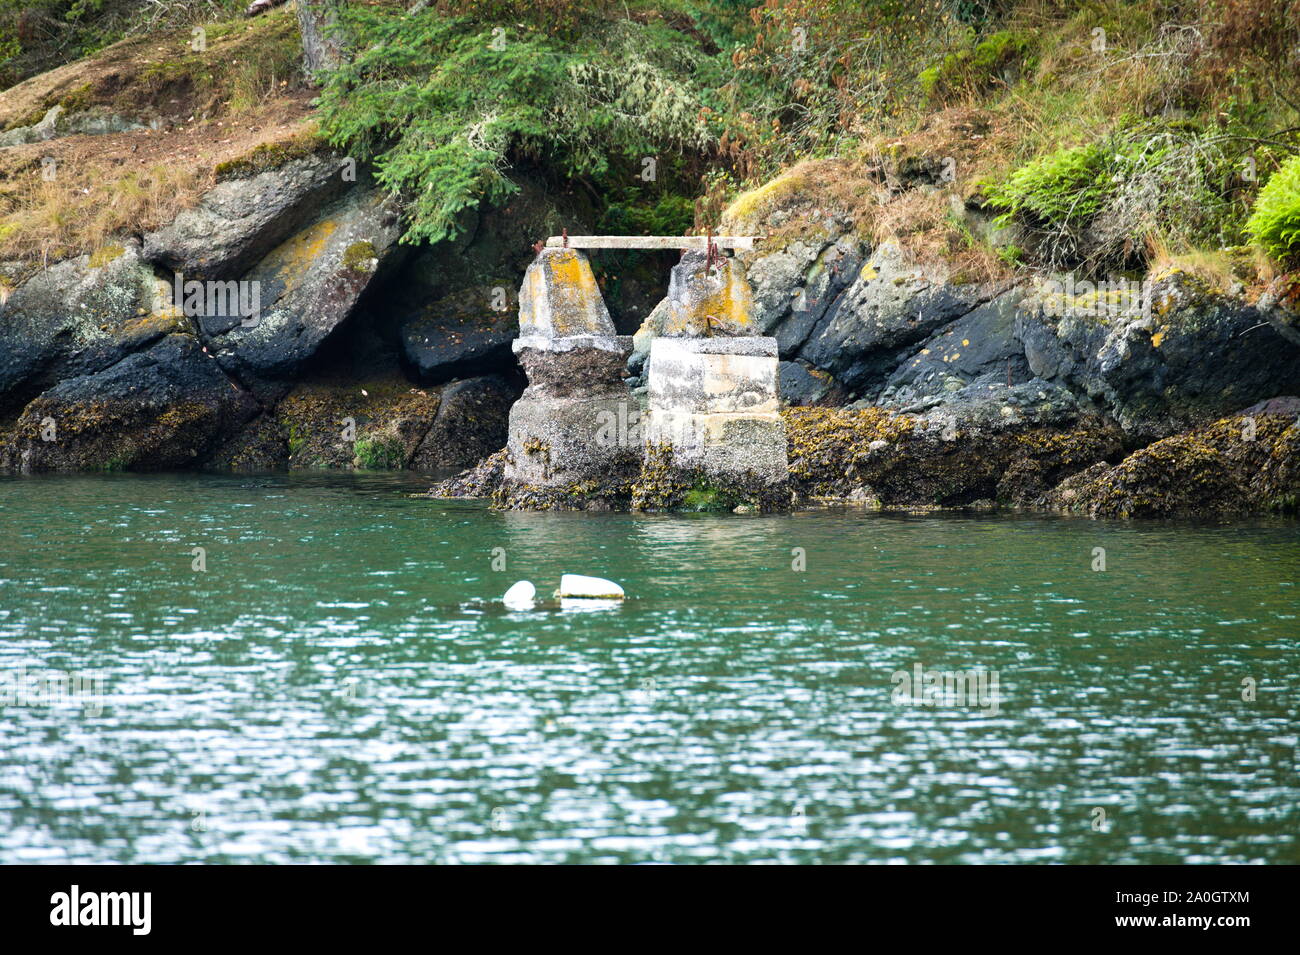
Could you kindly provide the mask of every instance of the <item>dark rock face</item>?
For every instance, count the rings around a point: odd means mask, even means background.
[[[1175,272],[1151,281],[1150,315],[1108,314],[1092,300],[1062,301],[1041,296],[1028,300],[1017,330],[1031,371],[1049,381],[1058,382],[1092,399],[1136,440],[1152,440],[1200,425],[1261,399],[1300,389],[1300,348],[1283,337],[1259,308],[1214,292],[1189,275]]]
[[[257,282],[260,293],[260,315],[244,320],[238,315],[201,315],[197,321],[219,362],[265,401],[273,401],[288,391],[302,366],[351,314],[400,233],[398,210],[376,190],[355,192],[328,209],[316,221],[277,247],[240,278],[245,283]]]
[[[509,312],[493,310],[486,299],[479,308],[467,295],[452,295],[434,303],[422,315],[416,315],[400,326],[399,333],[403,363],[412,377],[425,384],[435,384],[484,371],[506,368],[513,364],[510,347],[516,331],[516,318]]]
[[[154,311],[155,285],[152,270],[141,260],[138,242],[131,241],[106,253],[67,260],[35,273],[0,306],[0,413],[19,408],[42,390],[65,378],[92,374],[153,343],[169,333],[184,328],[174,317]]]
[[[500,376],[485,376],[456,382],[443,388],[437,416],[415,453],[411,466],[417,469],[428,470],[470,466],[506,445],[510,406],[519,396],[520,388]]]
[[[800,406],[840,406],[851,400],[851,393],[830,374],[815,368],[801,360],[779,362],[779,389],[781,400],[789,405]]]
[[[1014,337],[1019,291],[1013,290],[969,312],[926,340],[918,351],[903,361],[887,380],[881,403],[901,405],[960,392],[973,384],[1003,384],[1007,386],[1024,383],[1032,377],[1022,346]]]
[[[794,241],[769,254],[743,256],[754,297],[753,319],[763,333],[775,336],[782,354],[794,353],[804,342],[845,288],[857,278],[865,250],[860,242],[848,236],[822,242]]]
[[[347,191],[351,184],[343,178],[344,162],[339,158],[306,157],[254,176],[217,183],[195,208],[181,212],[169,226],[145,237],[143,257],[194,279],[227,278],[244,273],[277,246],[319,215],[320,209]]]
[[[116,468],[439,467],[464,465],[502,446],[507,409],[518,393],[517,367],[509,351],[517,275],[502,262],[525,261],[543,220],[557,211],[545,190],[530,190],[510,208],[483,212],[467,238],[413,255],[397,248],[400,209],[367,181],[349,182],[338,159],[312,156],[245,178],[220,182],[193,208],[153,235],[45,267],[5,262],[5,280],[16,287],[0,310],[0,469]],[[504,304],[457,294],[494,270],[512,294]],[[208,287],[197,306],[184,284],[180,303],[174,302],[178,279]],[[437,289],[461,311],[429,310]],[[364,340],[362,367],[339,344]],[[227,307],[204,306],[216,285]],[[358,432],[344,440],[342,418],[353,418]],[[59,439],[40,439],[47,419]],[[446,393],[412,386],[447,383]],[[486,375],[457,387],[449,382],[473,375]],[[353,335],[354,318],[368,323]]]
[[[829,372],[854,392],[867,396],[878,388],[911,348],[938,329],[961,317],[990,295],[990,291],[979,287],[948,284],[941,276],[909,262],[898,247],[887,243],[874,252],[853,283],[838,297],[798,351],[798,356],[813,366]]]
[[[26,406],[3,451],[9,467],[25,471],[83,470],[159,470],[193,466],[258,412],[254,399],[228,379],[192,336],[172,333],[146,351],[131,355],[102,372],[66,379]]]

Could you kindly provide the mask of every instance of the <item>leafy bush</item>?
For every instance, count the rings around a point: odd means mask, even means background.
[[[1184,124],[1158,123],[1129,126],[1104,139],[1040,155],[1012,172],[1003,182],[984,186],[990,206],[1003,211],[996,224],[1002,227],[1015,220],[1034,241],[1035,257],[1054,266],[1120,267],[1142,263],[1146,255],[1145,240],[1153,236],[1174,247],[1233,245],[1240,233],[1240,211],[1231,189],[1239,178],[1240,158],[1226,148],[1233,137],[1205,134]]]
[[[1295,156],[1286,162],[1271,176],[1259,195],[1252,214],[1245,227],[1248,234],[1273,257],[1284,262],[1300,261],[1300,156]]]
[[[1015,215],[1047,225],[1065,226],[1089,219],[1099,211],[1111,189],[1107,173],[1107,158],[1099,145],[1090,143],[1039,156],[1013,172],[1004,183],[990,187],[986,193],[992,206],[1005,211],[998,224],[1003,226]]]

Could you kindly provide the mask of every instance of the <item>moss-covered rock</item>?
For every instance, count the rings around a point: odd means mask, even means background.
[[[256,417],[215,450],[205,463],[205,468],[213,470],[247,472],[285,470],[289,463],[289,438],[273,414],[262,413]]]
[[[151,269],[141,260],[139,242],[132,240],[104,248],[93,255],[80,256],[18,278],[17,287],[0,306],[0,412],[15,410],[62,379],[92,374],[121,360],[126,355],[147,348],[169,333],[188,330],[179,317],[157,309],[155,280]]]
[[[298,385],[277,405],[273,416],[281,432],[288,437],[288,465],[292,468],[403,468],[409,464],[435,420],[441,399],[438,389],[416,389],[398,375],[362,381],[311,381]]]
[[[0,466],[23,471],[121,470],[149,471],[192,467],[202,463],[212,451],[256,414],[257,406],[251,396],[225,377],[192,336],[172,333],[146,351],[133,354],[105,370],[90,375],[69,378],[42,394],[25,408],[0,453]]]
[[[492,375],[458,381],[443,387],[436,417],[410,462],[410,466],[419,470],[433,470],[469,466],[506,445],[508,420],[511,405],[518,397],[520,390],[516,383],[501,376]]]
[[[1018,428],[956,427],[909,415],[896,415],[879,408],[853,409],[800,408],[783,411],[790,439],[791,479],[801,499],[874,500],[885,506],[969,506],[978,502],[1031,507],[1064,477],[1120,453],[1119,431],[1097,420],[1070,427],[1032,425]]]
[[[1260,413],[1222,418],[1205,427],[1159,440],[1132,454],[1114,467],[1098,465],[1062,483],[1044,501],[1050,506],[1095,517],[1183,517],[1261,513],[1271,511],[1295,512],[1300,501],[1300,422],[1294,414]]]

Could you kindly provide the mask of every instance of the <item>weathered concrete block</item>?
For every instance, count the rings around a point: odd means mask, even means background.
[[[768,413],[778,411],[777,388],[778,361],[776,339],[750,336],[745,338],[701,339],[659,338],[652,343],[649,376],[649,395],[652,408],[699,413],[736,412]]]
[[[716,258],[710,268],[706,252],[688,250],[671,270],[668,297],[669,313],[661,334],[674,337],[711,337],[757,336],[760,332],[751,317],[753,296],[742,265],[735,258]]]
[[[699,469],[722,481],[748,476],[773,485],[788,480],[785,426],[779,412],[777,347],[774,338],[750,337],[718,339],[657,338],[652,344],[649,362],[649,413],[644,435],[649,446],[670,448],[675,469]]]
[[[635,427],[637,405],[630,395],[593,398],[533,398],[525,394],[510,410],[507,464],[504,473],[505,483],[543,488],[561,488],[593,481],[603,484],[633,476],[639,467],[642,451],[639,429]]]
[[[506,484],[542,488],[560,488],[591,481],[606,483],[631,476],[639,466],[642,445],[637,404],[620,376],[631,345],[629,336],[598,336],[584,335],[545,339],[532,335],[517,352],[530,384],[510,412],[507,462],[503,473]]]
[[[573,249],[559,248],[542,250],[528,268],[520,292],[519,322],[521,339],[541,338],[546,339],[585,335],[613,337],[616,332],[588,261],[582,254]]]

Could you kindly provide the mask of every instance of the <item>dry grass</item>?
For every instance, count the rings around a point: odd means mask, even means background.
[[[303,86],[297,64],[302,52],[292,9],[280,9],[258,18],[206,25],[206,50],[193,50],[189,28],[123,41],[87,58],[34,77],[0,94],[0,129],[29,125],[57,103],[70,114],[90,111],[119,115],[151,127],[103,136],[66,136],[45,142],[0,150],[0,260],[47,262],[116,244],[121,238],[157,229],[195,202],[214,182],[215,166],[245,156],[259,146],[300,136],[306,127],[312,92]],[[54,162],[54,179],[43,176],[43,160]]]
[[[217,165],[245,156],[263,144],[295,141],[311,128],[305,97],[282,97],[263,104],[257,116],[199,122],[159,132],[144,130],[100,136],[75,136],[0,151],[0,259],[48,262],[102,248],[128,236],[155,230],[173,220],[180,211],[193,205],[214,184]],[[54,159],[54,180],[44,179],[42,159]]]
[[[867,231],[880,186],[862,163],[844,159],[826,159],[801,162],[760,186],[738,196],[722,214],[720,228],[723,233],[755,234],[763,222],[767,224],[766,238],[781,243],[826,230],[832,217],[852,223],[861,232]]]
[[[1261,249],[1244,247],[1217,250],[1189,249],[1174,250],[1160,238],[1148,238],[1148,258],[1152,275],[1177,270],[1192,274],[1212,288],[1229,290],[1240,284],[1248,299],[1252,299],[1271,285],[1281,274],[1279,268]]]
[[[179,211],[193,204],[209,183],[209,177],[192,165],[160,163],[130,171],[109,181],[97,174],[101,171],[87,164],[59,170],[55,181],[43,180],[39,163],[7,185],[0,200],[15,211],[0,220],[0,258],[51,261],[105,246],[113,237],[156,229],[175,217]]]
[[[896,241],[912,258],[924,265],[945,271],[953,282],[968,283],[994,282],[1009,277],[1010,269],[987,244],[975,238],[962,224],[952,207],[957,194],[931,188],[909,190],[878,204],[872,225],[871,236],[875,245],[890,239]]]

